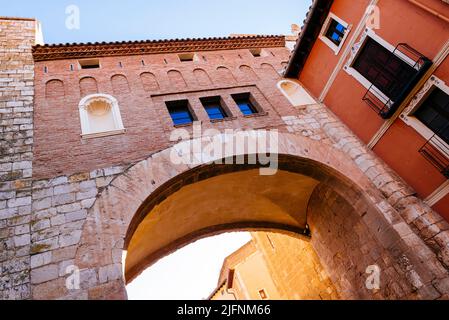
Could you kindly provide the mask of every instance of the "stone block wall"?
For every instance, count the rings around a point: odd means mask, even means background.
[[[32,213],[30,225],[31,245],[30,253],[31,257],[30,262],[32,291],[33,299],[53,299],[72,298],[71,292],[65,283],[67,278],[73,273],[75,265],[74,259],[79,245],[83,227],[89,210],[94,203],[98,194],[113,181],[115,177],[122,173],[127,168],[116,166],[68,176],[61,176],[51,179],[34,181],[32,187]],[[121,279],[121,270],[103,270],[98,276],[81,269],[79,273],[81,282],[99,283],[106,282],[111,277],[110,273],[115,273]],[[76,299],[88,298],[77,292],[76,292]],[[121,249],[116,258],[117,262],[121,262]]]
[[[34,64],[31,50],[35,40],[36,29],[38,22],[29,19],[9,18],[0,18],[0,299],[30,299],[30,258],[29,254],[31,241],[30,228],[32,199],[31,195],[33,148],[33,110],[34,88]]]
[[[321,185],[316,188],[310,201],[308,214],[310,226],[313,235],[311,242],[322,263],[336,287],[342,299],[415,299],[419,298],[432,299],[440,298],[441,294],[432,287],[425,287],[412,268],[407,274],[407,258],[405,254],[401,259],[392,254],[393,250],[384,246],[373,234],[369,229],[377,227],[378,221],[373,221],[369,214],[361,215],[355,211],[348,201],[329,188]],[[379,290],[366,288],[368,276],[367,271],[371,265],[378,269]],[[413,276],[417,277],[411,282]]]

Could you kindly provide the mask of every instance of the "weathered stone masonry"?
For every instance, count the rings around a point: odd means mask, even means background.
[[[35,43],[36,21],[24,19],[6,19],[0,18],[0,299],[27,299],[31,297],[29,269],[30,265],[30,248],[31,238],[30,234],[31,208],[32,161],[33,157],[33,109],[34,87],[34,64],[31,49]]]
[[[31,271],[31,283],[33,287],[33,297],[37,298],[41,297],[54,299],[66,297],[65,278],[72,273],[70,266],[75,265],[74,260],[80,241],[83,226],[89,210],[95,202],[97,196],[115,177],[123,172],[127,168],[121,167],[112,167],[68,176],[62,176],[47,180],[33,181],[33,210],[31,222],[31,259],[30,263]],[[98,281],[97,276],[81,269],[81,281]],[[88,298],[75,291],[77,298]],[[121,251],[117,258],[121,262]]]

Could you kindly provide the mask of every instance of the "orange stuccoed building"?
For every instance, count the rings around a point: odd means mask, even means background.
[[[212,300],[319,300],[340,299],[337,291],[310,243],[294,236],[277,233],[252,232],[252,240],[230,255],[224,260],[216,289],[208,297]]]
[[[278,248],[293,261],[309,257],[314,272],[304,272],[295,262],[284,267],[276,257],[270,268],[281,272],[284,283],[306,281],[300,274],[308,274],[306,292],[296,292],[287,286],[279,294],[283,298],[320,297],[327,299],[449,299],[449,205],[448,162],[449,4],[440,0],[314,0],[291,52],[290,37],[267,35],[198,39],[185,39],[65,44],[43,44],[38,20],[1,16],[0,20],[0,299],[127,299],[126,285],[159,259],[200,238],[236,230],[261,231],[292,235],[308,244],[300,251],[279,239]]]
[[[337,116],[372,150],[413,188],[410,192],[421,198],[449,221],[449,82],[449,6],[447,1],[427,0],[392,1],[353,1],[337,0],[333,1],[315,1],[307,19],[293,56],[286,72],[286,76],[294,79],[318,101],[324,104]]]

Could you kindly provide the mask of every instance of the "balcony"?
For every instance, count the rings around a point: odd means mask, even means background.
[[[439,136],[435,134],[429,139],[419,151],[425,158],[447,178],[449,178],[449,147]]]
[[[371,84],[362,99],[377,113],[384,119],[389,119],[396,111],[422,77],[428,70],[432,64],[432,61],[405,43],[401,43],[396,46],[393,52],[389,52],[387,60],[375,59],[371,59],[378,63],[372,66],[372,70],[374,70],[377,75],[371,78]]]

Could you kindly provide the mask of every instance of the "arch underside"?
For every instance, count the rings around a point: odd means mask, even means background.
[[[258,169],[253,169],[223,174],[183,186],[178,190],[153,207],[140,222],[127,243],[127,256],[125,270],[125,276],[127,283],[135,278],[139,273],[162,257],[197,239],[208,236],[232,230],[242,230],[255,231],[260,230],[273,231],[277,230],[306,238],[308,234],[306,229],[307,223],[307,207],[311,194],[319,182],[312,178],[299,174],[279,170],[274,176],[261,176]]]

